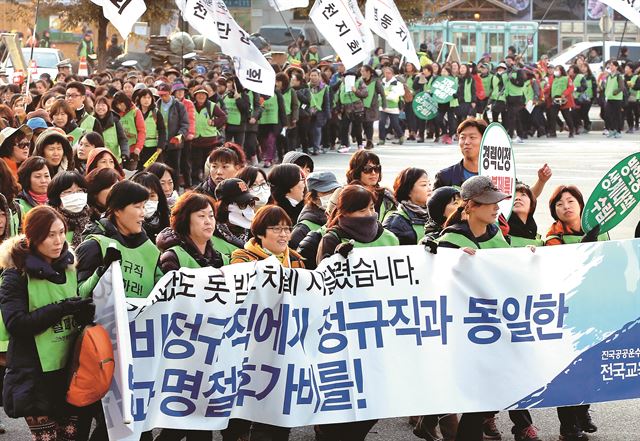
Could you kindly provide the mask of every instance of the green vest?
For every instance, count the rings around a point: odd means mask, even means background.
[[[278,104],[278,100],[275,92],[273,95],[263,102],[264,110],[261,117],[259,121],[258,120],[259,125],[274,124],[278,124],[279,109]]]
[[[133,108],[120,118],[120,122],[123,128],[128,141],[128,145],[131,146],[135,144],[137,140],[137,130],[135,122],[136,108]]]
[[[103,257],[110,244],[115,244],[116,248],[121,252],[122,256],[121,266],[126,297],[131,298],[147,298],[155,284],[155,272],[160,253],[157,247],[149,240],[145,242],[137,248],[128,248],[121,244],[116,240],[100,235],[89,235],[85,240],[96,240],[100,246]]]
[[[311,96],[310,107],[314,108],[318,111],[322,111],[323,109],[323,103],[324,97],[328,88],[328,86],[324,86],[320,91],[316,92],[315,93],[313,89],[314,88],[310,89]]]
[[[366,86],[368,93],[367,97],[363,100],[364,107],[368,109],[371,108],[372,103],[374,98],[376,94],[376,85],[377,83],[375,79],[371,79],[371,82],[367,85]],[[363,80],[358,80],[361,81]]]
[[[536,239],[530,239],[522,237],[514,236],[509,236],[510,240],[510,244],[512,248],[519,248],[529,246],[536,246],[536,247],[544,245],[544,242],[539,234],[538,236],[537,234]]]
[[[85,114],[81,121],[80,122],[79,126],[85,131],[93,131],[96,119],[94,116],[88,113],[85,113]]]
[[[241,119],[241,115],[240,111],[237,106],[236,99],[227,95],[223,99],[227,112],[227,125],[240,125],[242,121]]]
[[[315,53],[308,52],[307,55],[307,62],[309,63],[315,60],[316,64],[319,62],[319,53]]]
[[[525,83],[524,89],[524,93],[525,101],[532,101],[534,98],[534,91],[532,83],[532,80],[527,80]]]
[[[115,125],[113,125],[103,131],[102,135],[104,140],[105,146],[112,152],[119,162],[121,161],[121,151],[120,146],[118,141],[117,132]]]
[[[490,96],[493,101],[501,101],[506,102],[505,93],[505,88],[504,81],[506,81],[506,76],[503,72],[503,74],[497,74],[492,76],[491,89],[491,96]],[[502,80],[502,89],[499,87]]]
[[[230,259],[232,254],[238,247],[230,243],[219,237],[214,235],[211,239],[212,245],[213,243],[213,248],[222,254],[224,258]]]
[[[79,330],[71,314],[65,317],[41,333],[34,336],[36,347],[43,372],[50,372],[65,368]],[[66,299],[78,296],[76,272],[68,269],[65,273],[66,279],[65,284],[56,284],[46,280],[27,277],[27,285],[29,305],[29,313],[51,304],[60,302]]]
[[[198,263],[189,253],[185,251],[183,247],[177,245],[168,249],[171,250],[175,253],[178,259],[179,264],[181,268],[186,268],[197,269],[202,267]],[[223,265],[229,264],[229,259],[226,255],[222,254]]]
[[[580,243],[584,237],[584,233],[583,235],[575,234],[565,234],[563,235],[552,235],[545,238],[545,243],[552,239],[559,239],[565,244],[575,244]],[[608,233],[603,233],[597,236],[597,241],[607,241],[610,239]]]
[[[20,198],[17,199],[17,200],[20,207],[21,214],[23,220],[26,215],[34,206],[30,205],[31,204],[24,199]]]
[[[78,142],[79,140],[85,132],[85,131],[86,130],[79,126],[73,130],[66,135],[72,137],[72,139],[70,142],[72,145]]]
[[[488,98],[492,96],[493,92],[492,88],[493,82],[493,77],[495,77],[491,74],[489,74],[485,77],[480,76],[482,82],[485,93],[485,96]]]
[[[79,57],[87,57],[89,53],[93,53],[93,43],[91,40],[88,44],[84,39],[80,41],[81,46],[79,54]]]
[[[552,84],[551,90],[551,94],[552,98],[562,96],[568,87],[568,82],[569,80],[567,76],[563,76],[561,77],[555,77]]]
[[[303,224],[309,228],[310,232],[317,231],[323,226],[307,220],[303,220],[299,222],[299,223]]]
[[[574,85],[574,89],[573,94],[574,98],[578,98],[582,93],[586,93],[586,91],[584,92],[578,92],[577,90],[581,85],[582,80],[584,77],[584,75],[580,73],[577,73],[573,81]]]
[[[288,117],[292,115],[292,89],[288,87],[287,91],[282,94],[283,96],[284,105],[285,109],[285,113]]]
[[[458,107],[459,105],[459,99],[457,98],[453,98],[450,102],[450,106],[451,108]],[[457,92],[459,85],[459,78],[457,77],[452,77],[454,76],[450,77],[453,78],[455,82],[454,88]]]
[[[401,216],[405,218],[412,226],[416,234],[417,239],[416,244],[418,244],[424,237],[425,233],[424,229],[424,225],[420,225],[412,224],[410,219],[403,206],[399,204],[398,208],[397,213]]]
[[[401,97],[398,97],[392,100],[387,97],[386,102],[387,100],[387,108],[391,109],[394,108],[399,108],[399,102]],[[390,92],[397,85],[392,83],[396,82],[400,85],[400,82],[396,79],[386,84],[383,83],[383,88],[385,92],[385,97],[387,94],[387,92]]]
[[[9,209],[10,216],[7,220],[8,225],[4,228],[9,228],[10,235],[11,237],[15,236],[19,234],[20,226],[20,220],[18,211]]]
[[[635,92],[636,99],[640,100],[640,90],[635,91],[631,89],[633,88],[633,87],[636,83],[640,75],[635,74],[637,75],[632,76],[630,81],[631,83],[631,87],[629,87],[629,91],[632,96]]]
[[[66,240],[69,245],[71,244],[74,236],[74,232],[72,231],[67,231],[65,235]]]
[[[149,111],[145,122],[146,136],[144,146],[146,148],[158,148],[158,132],[156,118],[153,111]]]
[[[471,103],[472,99],[472,88],[473,78],[467,78],[469,79],[464,79],[464,102],[467,103]]]
[[[214,126],[209,124],[208,120],[213,118],[213,114],[209,112],[209,108],[210,104],[207,102],[206,106],[195,114],[196,129],[196,133],[195,137],[198,138],[203,137],[208,138],[215,137],[219,135],[218,129]]]
[[[614,95],[614,91],[618,89],[618,78],[619,74],[617,73],[615,74],[609,74],[607,77],[605,87],[605,96],[608,101],[623,101],[623,92],[621,91]]]
[[[510,247],[509,243],[505,239],[500,229],[497,232],[491,239],[479,243],[479,246],[472,240],[462,234],[454,232],[447,232],[436,241],[440,242],[447,242],[457,246],[460,248],[483,249],[506,248]]]
[[[2,317],[1,310],[0,312],[0,352],[7,352],[10,338],[10,335],[7,330]]]
[[[344,104],[351,104],[356,102],[360,100],[355,94],[355,93],[349,90],[349,91],[346,90],[344,82],[340,85],[339,94],[339,98],[341,103]]]
[[[368,243],[364,243],[360,242],[354,240],[354,248],[364,248],[386,246],[398,246],[399,242],[398,238],[391,232],[383,228],[383,233],[377,239],[373,241]],[[347,238],[342,238],[338,237],[341,241],[343,243],[349,242],[351,240]],[[337,235],[334,231],[332,234]]]
[[[506,96],[524,96],[524,86],[517,86],[510,81],[512,79],[516,79],[518,74],[514,70],[506,76],[508,77],[504,79],[505,83],[505,88]]]

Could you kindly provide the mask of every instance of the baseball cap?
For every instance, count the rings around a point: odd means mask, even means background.
[[[318,192],[329,192],[334,190],[340,186],[333,172],[324,171],[322,172],[314,172],[310,173],[307,177],[307,188],[310,190],[314,190]]]
[[[249,192],[247,185],[243,180],[236,178],[230,178],[224,180],[217,185],[214,192],[215,197],[217,200],[221,200],[228,203],[245,204],[258,199]]]
[[[166,95],[171,93],[171,87],[169,84],[165,83],[160,83],[162,84],[157,85],[157,91],[160,96]]]
[[[27,120],[26,124],[32,131],[37,129],[41,129],[41,128],[45,129],[49,128],[46,122],[43,118],[39,117],[34,117]]]
[[[187,87],[181,82],[174,82],[171,88],[171,92],[172,94],[177,91],[182,90],[187,90]]]
[[[461,189],[461,196],[463,200],[472,200],[475,202],[482,204],[494,204],[506,199],[511,198],[511,195],[502,192],[495,186],[490,178],[486,176],[474,176],[463,183]]]

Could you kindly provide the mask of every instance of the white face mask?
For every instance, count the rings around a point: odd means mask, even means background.
[[[147,219],[151,218],[156,212],[157,210],[159,201],[147,200],[144,205],[144,218]]]
[[[329,195],[319,197],[320,203],[320,207],[326,210],[327,207],[331,199],[332,195],[333,194],[329,194]]]
[[[178,194],[176,190],[174,190],[172,194],[167,198],[167,202],[170,207],[172,207],[176,203],[178,196]]]
[[[74,213],[79,213],[84,209],[87,204],[87,193],[81,192],[77,192],[61,197],[62,208],[69,212]]]
[[[561,72],[559,71],[554,71],[554,75],[555,77],[559,77],[561,74]]]
[[[242,210],[238,206],[237,204],[231,204],[228,206],[229,210],[229,222],[234,225],[247,229],[251,228],[251,223],[254,217],[255,213],[253,208],[249,206]]]
[[[261,207],[267,204],[268,200],[270,196],[270,190],[266,188],[260,188],[256,191],[250,191],[250,194],[259,199],[256,202],[256,207]]]
[[[295,207],[301,202],[287,196],[286,197],[286,198],[290,203],[293,206],[291,207]]]

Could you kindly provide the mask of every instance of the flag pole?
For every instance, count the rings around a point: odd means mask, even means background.
[[[30,65],[33,58],[35,43],[32,43],[31,47],[29,63],[27,67],[27,80],[25,88],[25,97],[29,92],[29,85],[31,81],[31,72]],[[35,41],[36,35],[37,23],[40,4],[40,0],[37,0],[35,11],[35,14],[32,39],[33,38]]]

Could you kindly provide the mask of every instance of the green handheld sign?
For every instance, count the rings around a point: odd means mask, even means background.
[[[591,231],[596,225],[600,225],[600,234],[607,232],[623,221],[633,210],[640,200],[640,152],[631,155],[622,160],[606,173],[592,193],[583,210],[581,222],[584,233]]]
[[[414,98],[412,104],[415,116],[423,120],[430,120],[434,119],[437,115],[438,111],[438,105],[434,99],[429,93],[425,92],[419,92]]]
[[[431,88],[431,92],[437,104],[441,104],[448,103],[453,99],[453,95],[457,92],[456,82],[453,77],[448,77],[440,76],[433,81]]]

